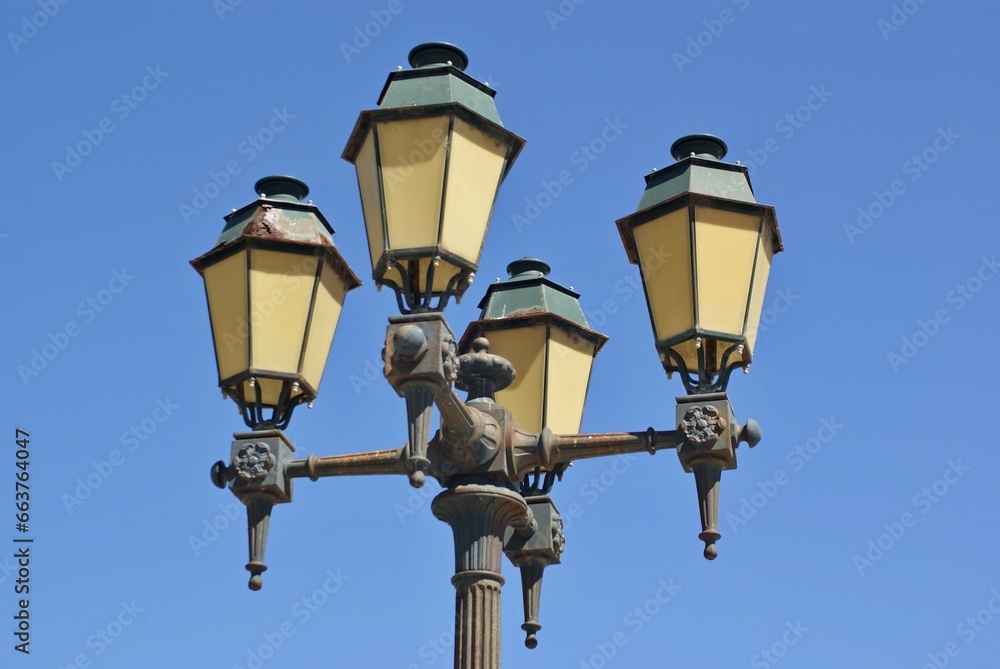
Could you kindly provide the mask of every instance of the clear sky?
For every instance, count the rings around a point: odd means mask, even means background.
[[[913,0],[819,3],[743,0],[685,3],[548,0],[534,3],[375,1],[344,3],[207,0],[151,3],[11,0],[0,9],[0,161],[7,205],[0,227],[2,453],[0,499],[0,666],[42,668],[450,667],[454,594],[451,530],[429,512],[435,482],[416,494],[402,477],[297,482],[294,502],[274,512],[263,591],[247,590],[245,521],[233,495],[212,486],[207,472],[243,426],[232,402],[220,399],[202,282],[187,262],[211,248],[228,212],[252,202],[258,177],[287,173],[305,180],[336,233],[337,246],[366,284],[349,295],[316,407],[298,412],[288,432],[303,457],[400,446],[405,438],[405,408],[377,369],[392,293],[373,290],[354,168],[339,158],[359,112],[374,106],[385,79],[421,41],[450,40],[467,50],[470,74],[494,87],[503,124],[528,142],[499,194],[476,283],[446,318],[461,333],[485,290],[511,260],[533,254],[551,263],[553,279],[576,288],[593,327],[611,337],[595,364],[584,431],[672,429],[679,384],[660,371],[643,296],[627,287],[636,270],[628,262],[613,221],[634,211],[647,172],[670,164],[669,145],[682,134],[711,131],[730,143],[729,159],[749,164],[757,200],[775,206],[787,252],[775,258],[754,365],[729,385],[737,416],[759,420],[765,439],[723,479],[718,560],[703,560],[694,483],[672,453],[576,464],[552,493],[568,519],[565,561],[545,576],[538,649],[524,649],[518,575],[506,564],[503,659],[507,667],[790,667],[994,668],[1000,653],[1000,583],[995,442],[999,278],[995,175],[984,159],[997,153],[997,7],[985,2]],[[16,427],[30,432],[30,656],[15,652],[15,523]],[[557,198],[541,197],[563,170],[573,178]]]

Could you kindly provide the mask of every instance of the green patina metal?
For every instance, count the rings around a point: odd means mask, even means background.
[[[489,287],[485,296],[478,306],[482,309],[481,320],[489,320],[500,319],[520,315],[537,314],[547,312],[563,318],[585,328],[590,328],[578,300],[579,294],[548,279],[550,268],[545,262],[534,258],[523,258],[509,264],[507,268],[510,278],[505,281],[497,281]]]
[[[722,162],[728,148],[722,140],[711,135],[701,134],[682,137],[671,146],[671,154],[678,161],[663,169],[654,171],[645,177],[646,186],[636,211],[642,211],[683,193],[694,193],[751,203],[755,201],[746,166]]]
[[[441,42],[433,42],[418,46],[410,52],[409,61],[414,69],[397,71],[390,74],[378,102],[380,109],[403,108],[449,103],[458,103],[477,113],[496,124],[502,126],[494,99],[495,91],[464,72],[468,60],[463,51],[456,46]]]
[[[255,185],[259,199],[225,216],[226,224],[216,243],[219,247],[240,238],[249,226],[260,218],[265,207],[268,214],[266,223],[275,227],[275,232],[286,240],[333,245],[334,229],[316,206],[302,201],[309,193],[308,186],[300,180],[289,176],[271,176],[259,180]]]

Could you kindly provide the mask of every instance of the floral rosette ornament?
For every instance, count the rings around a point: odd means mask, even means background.
[[[710,447],[715,444],[726,428],[725,420],[714,406],[697,406],[688,410],[681,422],[681,427],[685,440],[692,444],[702,447]]]
[[[245,445],[237,453],[234,460],[235,471],[240,477],[246,480],[254,480],[262,478],[274,467],[274,458],[267,444],[258,442]]]

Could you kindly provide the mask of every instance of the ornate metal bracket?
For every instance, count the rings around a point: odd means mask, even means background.
[[[524,498],[534,516],[536,528],[528,537],[512,530],[508,531],[505,541],[504,552],[513,564],[520,569],[525,623],[521,625],[526,634],[525,644],[530,650],[538,646],[537,633],[542,627],[538,621],[543,573],[547,566],[560,563],[565,541],[562,520],[554,503],[548,496],[535,496]]]
[[[699,537],[705,544],[704,555],[709,560],[715,559],[719,553],[715,543],[722,537],[718,527],[718,513],[722,471],[737,468],[736,450],[740,442],[747,442],[751,447],[760,441],[760,427],[751,419],[743,428],[739,427],[727,396],[723,393],[682,396],[677,398],[678,445],[677,452],[684,471],[694,473],[702,527]]]
[[[268,568],[264,560],[271,512],[275,504],[292,502],[292,482],[287,475],[287,467],[295,450],[294,446],[280,430],[275,429],[235,434],[232,444],[230,465],[219,460],[212,468],[212,480],[218,487],[223,488],[228,484],[229,488],[247,507],[248,521],[249,561],[245,567],[251,574],[249,584],[250,590],[259,590],[262,586],[261,574]]]

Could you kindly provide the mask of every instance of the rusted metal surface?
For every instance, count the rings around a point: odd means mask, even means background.
[[[303,460],[296,460],[288,463],[284,472],[288,478],[309,478],[316,481],[319,477],[339,476],[396,474],[406,474],[405,461],[405,448],[400,448],[332,456],[319,457],[312,455]]]
[[[455,486],[434,498],[431,509],[435,516],[452,527],[455,551],[455,574],[452,579],[456,593],[454,652],[454,668],[459,669],[500,669],[500,590],[504,580],[501,574],[504,540],[509,528],[516,533],[531,533],[536,527],[534,516],[524,498],[514,491],[495,485],[468,484]]]
[[[654,454],[660,450],[677,448],[676,430],[656,431],[651,428],[644,432],[632,432],[562,435],[552,435],[553,443],[556,450],[556,462],[563,463],[577,460],[645,451]]]

